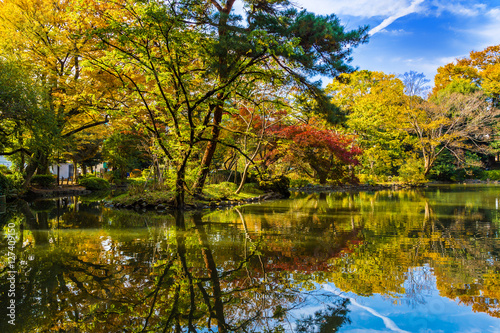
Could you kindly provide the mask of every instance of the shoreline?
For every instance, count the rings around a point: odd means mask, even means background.
[[[351,184],[337,185],[316,185],[310,184],[300,187],[290,187],[289,192],[312,194],[312,193],[377,191],[390,189],[397,190],[412,188],[418,188],[436,185],[499,185],[500,181],[488,181],[470,179],[460,182],[438,182],[440,181],[429,182],[417,185],[406,185],[397,183],[383,184],[359,184],[355,185]],[[190,211],[210,209],[211,210],[264,202],[272,200],[287,199],[285,195],[275,192],[268,192],[254,197],[242,199],[215,199],[195,200],[186,204],[182,211]],[[25,194],[18,198],[29,200],[57,198],[67,196],[85,196],[96,192],[77,185],[71,185],[67,186],[60,186],[56,188],[32,188]],[[113,199],[109,200],[104,200],[104,206],[109,208],[126,209],[141,211],[155,211],[161,213],[177,210],[173,205],[173,200],[165,200],[153,202],[146,200],[148,199],[143,197],[128,203],[114,202]],[[9,200],[16,199],[16,197],[12,197],[6,200]],[[122,187],[118,187],[114,189],[119,189]]]

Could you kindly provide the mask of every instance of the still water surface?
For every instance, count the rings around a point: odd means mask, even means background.
[[[1,332],[350,332],[500,332],[500,186],[467,186],[430,187],[425,189],[358,193],[295,194],[293,199],[269,202],[224,210],[173,216],[110,209],[83,197],[28,203],[20,201],[9,205],[0,216],[2,231],[0,250]],[[6,307],[15,303],[13,322],[12,311]]]

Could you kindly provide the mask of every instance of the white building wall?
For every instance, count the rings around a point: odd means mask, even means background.
[[[73,171],[72,173],[73,166],[72,164],[66,163],[63,163],[59,164],[59,178],[64,178],[66,179],[70,177],[73,177]],[[57,176],[57,165],[54,165],[50,167],[50,172],[55,175]]]

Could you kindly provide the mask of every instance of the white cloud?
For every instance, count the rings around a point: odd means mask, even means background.
[[[435,65],[438,67],[445,65],[449,63],[452,63],[456,61],[456,59],[464,58],[464,57],[468,56],[468,54],[464,54],[462,55],[450,57],[442,57],[435,59]]]
[[[419,6],[425,1],[423,0],[414,0],[408,7],[400,9],[400,10],[387,18],[383,20],[383,22],[374,28],[369,31],[369,35],[373,35],[378,32],[385,28],[391,24],[397,19],[410,14],[412,13],[419,12],[423,8]]]
[[[456,28],[452,30],[466,37],[467,45],[469,51],[479,51],[489,46],[500,44],[500,7],[485,9],[478,18],[477,20],[463,28]]]
[[[397,36],[409,35],[413,33],[408,31],[407,31],[403,29],[393,30],[391,30],[383,29],[379,31],[379,33],[383,33],[388,35]]]
[[[486,5],[481,3],[472,4],[470,1],[462,3],[454,1],[444,0],[436,0],[432,3],[436,8],[436,14],[438,15],[444,11],[457,15],[466,16],[472,17],[481,15],[486,9]]]
[[[294,2],[298,4],[298,5],[316,13],[333,13],[340,16],[347,15],[366,18],[373,17],[384,17],[396,15],[411,6],[414,1],[408,0],[380,0],[376,1],[370,0],[351,0],[347,1],[331,0],[299,0]],[[423,0],[419,0],[421,3]]]
[[[483,26],[479,27],[470,32],[475,33],[480,36],[481,40],[479,47],[484,48],[488,46],[496,45],[500,44],[500,7],[489,10],[484,17],[488,19]]]

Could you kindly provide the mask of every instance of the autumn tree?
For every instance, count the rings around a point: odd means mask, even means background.
[[[381,72],[372,72],[363,70],[348,74],[343,74],[327,86],[327,91],[331,96],[332,102],[341,109],[346,118],[345,126],[358,136],[357,142],[363,150],[363,155],[359,158],[365,173],[376,176],[395,175],[413,148],[413,142],[407,131],[408,126],[404,114],[404,84],[393,75],[388,75]]]
[[[129,172],[133,169],[142,169],[151,165],[151,158],[149,157],[142,144],[145,141],[143,137],[136,132],[122,130],[124,131],[114,133],[107,138],[102,147],[102,155],[104,160],[108,163],[109,167],[116,171],[120,178],[125,178],[127,172]]]
[[[290,116],[291,107],[287,99],[290,95],[290,90],[285,87],[279,89],[269,84],[262,84],[256,85],[252,84],[249,88],[253,90],[239,96],[246,96],[246,98],[240,100],[238,104],[239,108],[232,113],[231,117],[227,119],[228,133],[232,132],[235,138],[235,142],[240,149],[245,154],[240,184],[235,193],[238,194],[243,188],[248,176],[251,166],[260,176],[263,170],[259,170],[259,160],[258,156],[262,154],[266,145],[272,141],[272,128],[281,123]]]
[[[468,57],[457,59],[452,63],[447,64],[438,68],[438,73],[435,77],[435,85],[433,91],[434,96],[440,91],[444,89],[451,84],[466,84],[477,89],[481,89],[490,100],[493,107],[498,107],[500,100],[500,44],[488,47],[481,51],[471,51]]]
[[[319,16],[294,9],[288,1],[244,2],[246,24],[242,24],[242,17],[234,14],[234,0],[221,3],[214,0],[203,4],[187,1],[174,2],[168,6],[160,2],[137,3],[130,1],[104,10],[92,18],[101,29],[96,29],[93,37],[101,46],[101,50],[89,54],[92,65],[120,80],[122,94],[128,97],[123,109],[152,133],[166,158],[176,167],[176,206],[183,207],[185,190],[199,193],[203,187],[218,143],[228,146],[244,154],[239,148],[221,139],[223,113],[239,99],[249,99],[242,95],[248,83],[271,82],[276,85],[299,85],[320,96],[322,91],[307,79],[305,75],[320,74],[333,76],[352,69],[347,65],[351,49],[366,40],[366,27],[346,33],[335,15]],[[194,159],[200,158],[198,178],[191,187],[186,182],[186,173],[195,170],[190,164]]]
[[[496,124],[496,118],[500,115],[499,110],[492,108],[486,96],[480,91],[469,95],[457,93],[445,94],[434,102],[428,101],[423,101],[415,108],[408,110],[406,116],[411,127],[411,131],[417,135],[418,143],[424,162],[424,176],[429,173],[439,155],[445,150],[450,151],[459,161],[464,162],[463,151],[469,151],[488,152],[487,143],[493,139],[492,135]]]
[[[29,70],[29,74],[39,87],[43,87],[43,93],[36,97],[38,101],[42,101],[45,114],[42,118],[50,119],[52,135],[44,137],[54,146],[61,148],[60,144],[77,133],[107,122],[106,111],[111,106],[99,104],[98,99],[94,97],[100,94],[88,85],[82,73],[81,54],[85,48],[90,46],[87,39],[80,33],[90,28],[85,26],[75,10],[78,1],[35,1],[8,0],[0,2],[0,54],[3,58],[18,60]],[[40,147],[32,151],[27,162],[25,186],[29,184],[30,178],[37,170],[42,173],[46,172],[53,150],[49,147]]]
[[[245,11],[248,27],[242,30],[238,19],[231,20],[231,13],[235,0],[226,1],[225,6],[211,0],[221,18],[217,23],[217,47],[219,51],[217,55],[217,81],[226,83],[233,73],[239,72],[239,67],[233,64],[244,63],[249,58],[265,66],[269,66],[267,58],[272,59],[275,66],[283,70],[285,75],[296,81],[296,83],[309,89],[319,98],[323,97],[320,89],[309,82],[306,75],[322,74],[327,76],[334,77],[340,73],[353,70],[347,63],[351,60],[349,56],[353,47],[366,41],[366,26],[346,33],[335,15],[319,16],[303,11],[299,12],[291,6],[289,0],[269,1],[245,1]],[[212,136],[206,148],[202,161],[202,167],[199,178],[195,185],[195,191],[199,192],[203,186],[215,148],[216,141],[218,137],[218,127],[222,113],[222,102],[231,98],[231,94],[220,94],[218,106],[214,111]],[[256,49],[260,49],[260,59],[255,58]],[[260,39],[256,44],[254,35],[259,35]],[[287,44],[290,40],[295,41],[293,45]],[[266,74],[273,73],[267,68]]]
[[[53,123],[55,119],[46,105],[48,95],[46,89],[33,77],[33,73],[21,63],[16,61],[2,60],[0,66],[0,154],[8,157],[15,162],[19,171],[23,172],[25,161],[30,161],[30,156],[41,150],[51,150],[55,147],[55,143],[52,139],[56,131]]]
[[[291,168],[295,168],[307,174],[313,178],[317,178],[320,184],[325,184],[328,179],[338,183],[341,183],[353,180],[353,173],[349,168],[358,164],[357,158],[361,151],[355,142],[353,137],[341,133],[332,128],[328,128],[315,118],[309,124],[301,123],[290,125],[275,129],[275,135],[277,139],[274,149],[270,152],[274,157],[275,160],[279,159],[281,163],[287,163]]]

